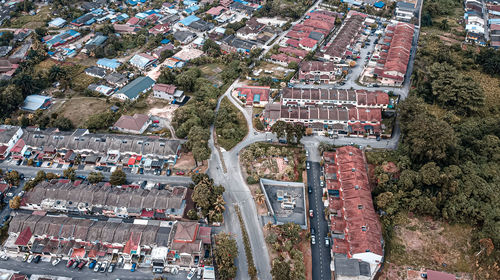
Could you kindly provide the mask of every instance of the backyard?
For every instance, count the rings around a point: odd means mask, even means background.
[[[56,101],[54,105],[49,109],[51,113],[56,112],[61,116],[63,116],[71,120],[75,127],[85,127],[85,123],[88,118],[93,115],[107,111],[113,105],[106,102],[106,98],[88,97],[75,97],[70,99]]]

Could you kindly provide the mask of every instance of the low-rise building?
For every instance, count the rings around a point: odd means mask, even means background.
[[[234,89],[233,94],[236,97],[244,100],[244,105],[249,106],[259,107],[263,107],[268,104],[270,93],[270,86],[245,86],[239,87]]]
[[[129,63],[135,67],[139,68],[139,69],[143,70],[154,64],[157,60],[158,59],[154,57],[145,53],[141,53],[134,55],[129,61]]]
[[[124,100],[136,100],[139,96],[141,93],[145,93],[151,89],[155,83],[155,81],[149,77],[145,76],[142,76],[137,78],[119,90],[118,90],[114,96],[115,97]]]
[[[298,79],[301,83],[315,83],[326,84],[333,83],[340,79],[342,72],[343,68],[337,64],[333,62],[305,61],[300,64],[300,67],[297,75]]]
[[[125,86],[128,81],[128,78],[124,75],[116,72],[112,72],[105,76],[104,79],[110,84],[116,87],[121,87]]]
[[[52,103],[52,99],[50,96],[46,96],[38,95],[34,94],[36,95],[30,95],[26,97],[24,102],[21,108],[22,110],[29,111],[33,112],[40,109],[47,109]]]
[[[23,130],[20,127],[7,125],[0,125],[0,160],[2,160],[8,157],[11,151],[19,140],[23,134]]]
[[[415,4],[401,1],[400,1],[396,3],[395,14],[395,16],[396,20],[401,21],[410,22],[411,20],[415,15],[416,9]]]
[[[116,71],[117,69],[121,64],[121,62],[120,62],[116,59],[100,58],[96,63],[97,66],[99,67],[113,71]]]
[[[135,134],[140,134],[144,133],[151,123],[149,116],[142,114],[134,114],[133,116],[123,115],[119,118],[117,122],[113,125],[113,129],[121,132]]]
[[[387,93],[382,91],[352,90],[346,89],[324,88],[319,89],[317,88],[302,89],[296,88],[284,88],[282,92],[281,104],[289,106],[328,106],[332,107],[341,106],[354,106],[362,108],[375,108],[386,109],[389,104],[389,97]]]
[[[105,69],[100,67],[94,66],[88,67],[90,68],[85,69],[85,73],[90,76],[102,79],[103,78],[107,75],[105,74],[107,74]]]
[[[57,18],[56,18],[52,20],[48,23],[49,27],[57,28],[61,28],[66,24],[66,20],[63,19],[59,17]]]
[[[153,97],[170,101],[173,103],[181,103],[184,101],[185,95],[184,97],[184,93],[182,90],[178,90],[176,86],[175,85],[163,84],[158,84],[158,83],[154,85],[153,90]]]

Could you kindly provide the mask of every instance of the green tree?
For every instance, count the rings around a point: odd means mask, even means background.
[[[228,280],[236,277],[237,268],[235,265],[234,261],[238,256],[238,252],[236,242],[234,238],[229,234],[222,232],[217,234],[215,238],[215,261],[217,264],[220,279],[224,280]]]
[[[63,131],[68,131],[74,129],[74,126],[71,120],[65,117],[59,117],[54,119],[50,122],[50,126],[55,127]]]
[[[17,196],[13,197],[13,198],[9,200],[9,207],[12,209],[18,209],[20,206],[21,198],[20,196]]]
[[[117,169],[111,174],[110,179],[110,184],[115,185],[121,185],[125,184],[126,180],[126,174],[123,170],[119,169]]]
[[[66,169],[63,172],[63,176],[73,181],[76,179],[76,170],[74,168],[70,167]]]
[[[272,265],[271,274],[273,278],[273,280],[286,280],[291,279],[290,276],[291,268],[289,263],[281,258],[279,259],[274,259]]]
[[[104,181],[104,175],[100,172],[90,172],[88,176],[87,175],[87,179],[91,184],[98,183]]]

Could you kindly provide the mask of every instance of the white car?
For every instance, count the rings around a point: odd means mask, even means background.
[[[311,241],[312,245],[315,245],[316,243],[315,236],[313,235],[311,235]]]
[[[28,258],[27,262],[30,263],[33,261],[34,257],[34,255],[30,255]]]
[[[3,254],[0,256],[0,260],[7,261],[9,258],[7,255]]]
[[[52,260],[52,265],[55,266],[62,260],[59,258],[58,258],[56,259],[53,261]]]
[[[195,268],[191,268],[191,269],[188,275],[187,274],[187,279],[190,280],[194,277],[196,270]]]
[[[98,272],[101,266],[101,262],[99,262],[95,265],[94,270],[94,272]]]
[[[324,181],[320,181],[320,186],[323,187],[324,185]]]
[[[307,158],[309,155],[308,151],[306,149],[306,154],[305,152]]]
[[[310,165],[308,161],[306,164],[306,168],[309,170],[310,169]]]

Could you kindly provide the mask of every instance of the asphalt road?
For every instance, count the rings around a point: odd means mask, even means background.
[[[130,182],[148,180],[146,181],[174,184],[187,185],[193,182],[189,176],[165,176],[161,175],[141,174],[127,174],[127,181]],[[60,168],[47,168],[27,166],[16,166],[15,164],[5,161],[0,164],[0,169],[5,171],[10,169],[15,170],[23,174],[27,177],[35,177],[38,171],[43,171],[47,173],[51,172],[62,176],[64,169]],[[97,171],[77,170],[76,173],[78,175],[87,176],[91,172],[97,172]],[[100,172],[104,175],[106,179],[109,179],[111,172]]]
[[[153,275],[151,269],[137,269],[134,273],[126,269],[120,269],[122,268],[115,269],[113,273],[97,273],[87,267],[86,267],[81,270],[70,269],[65,267],[66,262],[61,262],[57,265],[53,267],[51,263],[45,262],[41,262],[37,264],[23,262],[19,260],[10,259],[6,261],[0,261],[0,268],[17,271],[24,274],[30,275],[35,274],[54,275],[58,276],[71,277],[76,280],[101,279],[152,279],[161,275],[159,274]],[[186,279],[187,273],[185,272],[181,272],[176,275],[164,273],[163,275],[165,279],[176,279],[174,280]]]
[[[310,219],[310,228],[314,228],[316,233],[315,235],[316,243],[311,245],[312,253],[312,280],[327,280],[331,279],[330,262],[331,262],[330,247],[325,245],[325,239],[328,235],[328,224],[325,219],[323,203],[322,202],[322,189],[320,185],[321,168],[318,161],[311,161],[308,160],[311,169],[307,170],[308,185],[313,189],[312,194],[309,194],[309,209],[314,210],[314,217]],[[311,157],[316,159],[320,157],[316,146],[307,146],[306,149]]]

